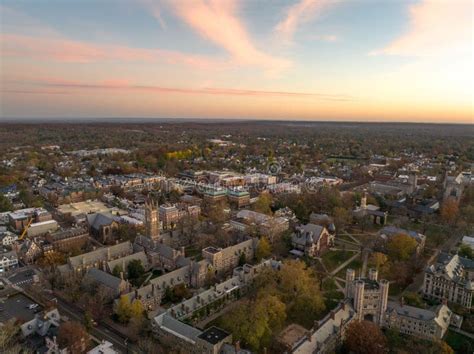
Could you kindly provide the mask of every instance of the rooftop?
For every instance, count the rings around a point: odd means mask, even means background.
[[[213,326],[207,329],[198,336],[198,338],[202,339],[214,345],[220,342],[226,338],[230,335],[229,333],[217,327]]]

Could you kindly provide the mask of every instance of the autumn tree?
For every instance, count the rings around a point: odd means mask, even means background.
[[[66,347],[73,354],[82,353],[87,346],[89,341],[89,336],[84,326],[77,322],[73,321],[68,321],[60,325],[57,340],[60,347]]]
[[[373,265],[377,270],[381,270],[379,269],[384,266],[388,261],[388,257],[384,254],[380,252],[375,252],[371,254],[369,258],[369,264]]]
[[[375,323],[368,321],[353,321],[348,327],[346,332],[344,344],[348,351],[357,354],[383,354],[388,352],[387,345],[387,340],[380,328]]]
[[[458,202],[454,199],[450,198],[448,199],[442,203],[440,210],[440,214],[443,221],[448,224],[453,225],[456,223],[458,217],[459,211],[459,206]]]
[[[261,193],[258,198],[253,207],[253,209],[257,212],[269,215],[273,214],[272,213],[271,207],[272,203],[272,199],[270,194],[266,192],[265,193]]]
[[[21,348],[18,342],[20,330],[19,324],[12,320],[4,322],[2,326],[0,326],[0,353],[20,353]],[[11,352],[7,351],[11,349]]]
[[[257,261],[261,261],[263,259],[268,258],[271,254],[271,246],[267,238],[265,237],[260,238],[260,239],[257,247],[255,256],[256,256]]]
[[[387,251],[389,256],[392,260],[401,261],[405,261],[409,259],[414,253],[416,249],[417,245],[417,241],[413,238],[405,234],[402,233],[392,236],[387,243]]]
[[[350,211],[342,207],[335,207],[333,212],[333,216],[336,229],[337,234],[341,230],[342,230],[348,225],[352,222],[352,215]]]
[[[241,341],[253,350],[258,351],[264,347],[268,347],[271,342],[272,336],[280,331],[285,322],[286,316],[286,305],[280,300],[278,296],[272,295],[262,291],[257,296],[255,300],[247,301],[233,309],[225,316],[221,320],[221,326],[233,333],[233,337]]]
[[[306,267],[305,263],[298,260],[289,260],[284,263],[280,270],[276,271],[271,269],[267,269],[261,272],[254,282],[254,289],[265,289],[263,291],[277,295],[287,307],[287,314],[288,318],[305,326],[311,326],[315,318],[321,314],[325,307],[324,300],[319,288],[318,282],[312,270]]]
[[[127,323],[130,319],[132,315],[131,305],[129,300],[127,296],[123,295],[120,298],[115,311],[119,322],[123,323]]]

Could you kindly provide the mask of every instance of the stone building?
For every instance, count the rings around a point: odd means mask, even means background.
[[[145,203],[145,232],[146,236],[150,237],[154,241],[159,241],[160,237],[159,222],[159,212],[158,203],[150,200]]]
[[[334,243],[334,235],[330,233],[325,227],[309,223],[309,224],[297,226],[294,233],[292,235],[291,242],[294,249],[310,257],[317,257],[330,248]]]
[[[378,280],[378,272],[374,269],[370,269],[368,278],[360,279],[355,279],[355,271],[349,268],[346,273],[346,285],[345,292],[347,298],[352,299],[353,303],[353,307],[356,313],[356,319],[361,321],[366,320],[371,321],[379,325],[383,324],[384,317],[387,307],[389,283],[387,280]]]
[[[71,250],[75,250],[83,248],[87,243],[89,238],[89,234],[87,229],[78,227],[79,228],[74,228],[49,234],[48,233],[45,237],[48,242],[52,244],[53,248],[54,249],[61,252],[70,252]]]
[[[203,258],[209,262],[214,270],[216,274],[231,270],[236,267],[237,267],[242,254],[245,255],[245,259],[248,260],[252,259],[254,256],[257,244],[257,239],[250,239],[240,243],[223,249],[219,248],[212,247],[208,247],[202,250],[202,254]]]
[[[468,309],[472,308],[474,289],[474,261],[456,255],[452,256],[446,253],[441,253],[438,258],[435,264],[431,265],[425,270],[423,288],[422,286],[423,295],[427,298],[434,299],[440,301],[446,299],[450,302],[456,303]]]

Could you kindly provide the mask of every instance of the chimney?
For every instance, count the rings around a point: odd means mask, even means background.
[[[405,303],[405,301],[403,295],[400,299],[400,306],[403,307]]]
[[[313,326],[314,331],[317,331],[319,327],[319,323],[316,319],[315,321],[314,319]]]
[[[333,310],[331,310],[330,315],[331,319],[334,320],[335,320],[335,311]]]
[[[185,256],[185,248],[183,245],[181,248],[181,252],[183,257]]]
[[[123,282],[124,279],[124,275],[122,270],[120,273],[120,277]]]
[[[308,342],[311,342],[312,336],[311,331],[307,331],[306,334],[306,335]]]

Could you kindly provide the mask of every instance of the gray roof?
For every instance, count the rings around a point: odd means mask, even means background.
[[[88,214],[86,215],[87,221],[91,228],[98,230],[103,226],[107,226],[112,224],[116,220],[114,216],[112,214],[108,213],[94,213],[92,214]]]
[[[164,330],[175,335],[177,335],[183,339],[189,342],[195,343],[197,338],[202,332],[195,328],[177,320],[165,313],[156,317],[154,319],[157,324]]]
[[[303,246],[307,244],[317,243],[321,235],[325,228],[322,226],[310,223],[298,226],[295,233],[293,233],[292,238],[292,242]]]
[[[103,271],[95,268],[91,268],[87,273],[86,277],[101,284],[114,290],[119,290],[122,281],[121,279]]]

